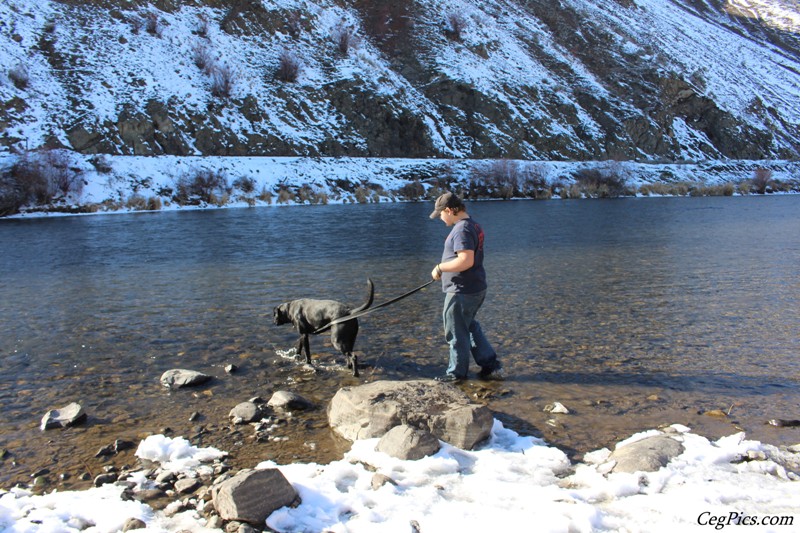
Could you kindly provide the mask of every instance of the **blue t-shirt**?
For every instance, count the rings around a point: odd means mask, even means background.
[[[447,262],[457,257],[457,251],[474,250],[474,265],[464,272],[442,272],[442,292],[448,292],[472,294],[486,290],[487,286],[485,270],[483,266],[484,254],[484,233],[481,227],[471,218],[465,218],[454,225],[445,241],[441,262]]]

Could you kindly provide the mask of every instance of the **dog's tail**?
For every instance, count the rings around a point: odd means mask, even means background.
[[[369,308],[372,304],[374,300],[374,285],[371,279],[368,278],[367,282],[369,289],[369,293],[367,301],[359,307],[352,310],[349,314],[354,314],[365,310]]]

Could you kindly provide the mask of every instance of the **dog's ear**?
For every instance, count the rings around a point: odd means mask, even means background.
[[[276,306],[273,310],[273,320],[276,325],[280,325],[286,322],[283,318],[285,316],[285,312],[283,310],[284,304],[280,304],[282,305]]]

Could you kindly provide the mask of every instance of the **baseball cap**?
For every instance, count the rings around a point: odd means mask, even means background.
[[[438,218],[443,210],[447,208],[463,208],[464,205],[461,199],[456,195],[451,192],[446,192],[438,197],[435,203],[434,211],[431,213],[430,218],[434,219]]]

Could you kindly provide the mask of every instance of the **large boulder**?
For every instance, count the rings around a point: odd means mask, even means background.
[[[409,381],[379,381],[359,386],[342,388],[335,394],[328,407],[328,418],[331,428],[342,437],[352,441],[360,439],[380,437],[396,426],[403,424],[419,429],[427,430],[439,439],[462,449],[471,449],[490,435],[494,417],[486,406],[472,404],[464,393],[451,385],[429,380]]]
[[[292,504],[298,497],[297,492],[284,476],[281,471],[275,468],[243,470],[213,489],[213,504],[222,519],[245,522],[262,527],[269,515],[279,508]]]
[[[682,444],[668,435],[657,435],[617,447],[607,460],[616,462],[611,471],[632,473],[637,471],[646,472],[656,471],[665,466],[674,458],[683,453],[684,449]]]

